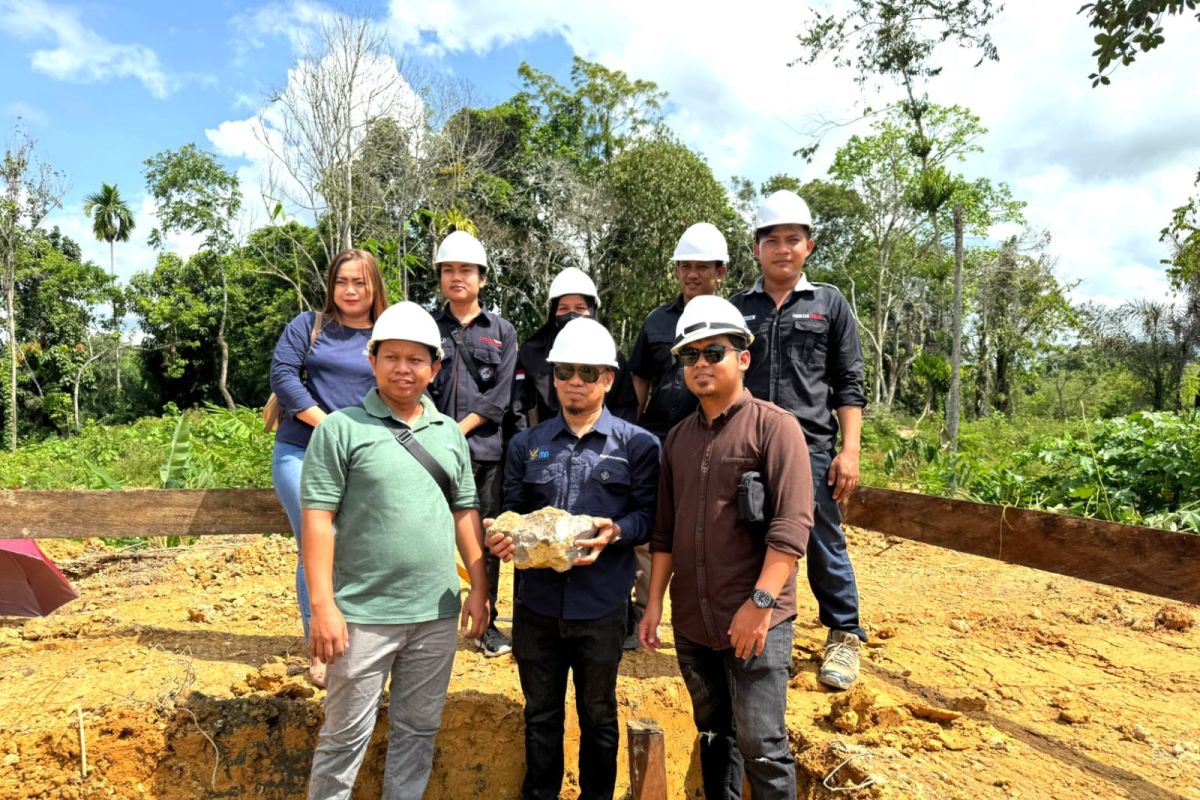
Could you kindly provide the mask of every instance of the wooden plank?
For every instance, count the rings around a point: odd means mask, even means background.
[[[963,501],[862,486],[851,495],[845,507],[846,523],[891,535],[1032,568],[1200,605],[1200,578],[1196,577],[1200,556],[1200,536],[1044,512]]]
[[[46,491],[36,490],[0,491],[0,538],[67,538],[279,533],[291,533],[288,519],[272,489],[151,490],[116,491]]]
[[[627,724],[627,742],[630,777],[630,800],[667,800],[664,735],[662,727],[652,719],[630,719]]]

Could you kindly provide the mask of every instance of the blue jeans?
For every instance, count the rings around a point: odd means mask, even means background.
[[[566,620],[543,616],[518,603],[514,607],[513,648],[525,701],[525,745],[526,769],[521,796],[526,800],[557,800],[561,792],[564,768],[563,741],[568,670],[573,674],[580,731],[579,766],[580,800],[612,800],[616,780],[619,738],[616,684],[625,630],[627,610],[624,604],[608,616],[590,620]]]
[[[272,473],[274,489],[287,515],[298,548],[295,583],[298,602],[306,642],[308,637],[311,613],[309,598],[301,553],[302,544],[301,537],[300,485],[303,463],[306,449],[300,446],[276,441],[273,452]]]
[[[743,660],[736,657],[732,648],[719,651],[687,640],[676,632],[676,651],[680,670],[692,700],[694,720],[698,730],[702,779],[706,800],[741,800],[744,770],[747,775],[754,800],[793,800],[796,796],[795,760],[791,753],[785,717],[792,639],[792,621],[787,619],[769,630],[762,655]]]
[[[826,483],[834,451],[810,452],[810,461],[815,496],[814,521],[805,558],[810,589],[818,604],[820,621],[826,628],[853,633],[864,642],[868,636],[859,624],[859,600],[854,571],[848,554],[844,532],[840,528],[841,517],[839,506],[833,499],[832,488]]]

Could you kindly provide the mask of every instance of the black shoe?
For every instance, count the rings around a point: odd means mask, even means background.
[[[475,644],[487,658],[500,656],[512,652],[511,640],[494,627],[488,627],[480,638],[475,640]]]

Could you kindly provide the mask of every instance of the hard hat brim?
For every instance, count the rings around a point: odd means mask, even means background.
[[[686,328],[682,334],[677,336],[671,350],[672,354],[677,354],[680,349],[690,343],[715,336],[722,335],[738,336],[747,340],[747,347],[754,342],[754,335],[743,326],[738,326],[731,323],[715,322],[699,322]]]

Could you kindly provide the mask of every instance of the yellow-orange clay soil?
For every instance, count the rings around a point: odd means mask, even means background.
[[[871,635],[859,684],[847,694],[827,691],[816,682],[816,659],[824,638],[803,581],[787,715],[803,798],[1200,798],[1200,633],[1194,625],[1200,609],[860,531],[848,534],[861,586],[863,621]],[[0,618],[0,798],[302,798],[324,695],[308,686],[293,585],[295,549],[289,538],[225,537],[182,548],[126,557],[96,542],[42,542],[45,549],[74,576],[83,596],[45,619]],[[517,798],[523,769],[522,697],[512,657],[486,659],[464,642],[457,655],[427,798]],[[670,649],[625,654],[618,686],[622,722],[648,716],[665,728],[669,797],[700,797],[698,755],[689,699]],[[354,797],[378,797],[386,728],[383,710]],[[575,798],[578,727],[569,709],[565,746],[568,766],[563,797]],[[505,568],[500,612],[510,615],[509,570]],[[628,790],[623,741],[618,797]],[[87,776],[82,776],[79,713],[86,745]]]

